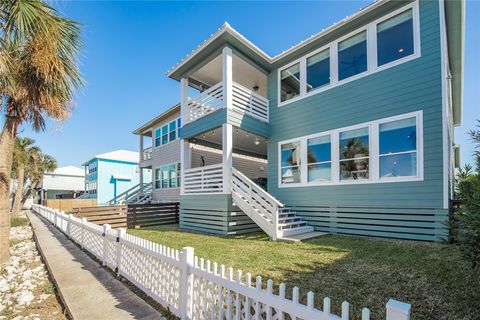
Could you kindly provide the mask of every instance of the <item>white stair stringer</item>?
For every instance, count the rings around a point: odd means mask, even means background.
[[[237,170],[232,167],[232,185],[231,190],[233,202],[265,232],[274,240],[284,237],[306,233],[313,232],[314,228],[310,226],[302,219],[297,216],[295,212],[288,208],[285,208],[284,205],[267,192],[257,185],[250,179]]]

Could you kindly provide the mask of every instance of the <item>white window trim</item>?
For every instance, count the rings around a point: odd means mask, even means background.
[[[277,170],[278,178],[277,180],[279,188],[301,187],[322,186],[343,185],[365,184],[380,183],[405,182],[420,181],[424,180],[423,136],[423,110],[413,112],[380,119],[368,122],[299,137],[281,141],[278,142],[277,146],[278,166]],[[411,118],[416,118],[417,164],[417,174],[414,176],[379,178],[379,125],[384,123]],[[369,178],[360,180],[340,180],[339,171],[339,133],[362,128],[369,128]],[[308,182],[307,165],[307,143],[308,139],[320,137],[330,135],[331,147],[331,181],[326,181]],[[301,183],[282,184],[281,179],[281,144],[300,141],[301,151],[300,167],[301,173]]]
[[[152,137],[152,147],[155,148],[160,148],[173,142],[180,139],[179,136],[179,131],[178,120],[182,118],[181,117],[177,117],[177,118],[171,120],[165,123],[163,123],[159,126],[154,128],[153,130]],[[176,126],[175,133],[176,131],[176,136],[175,140],[171,141],[170,140],[170,131],[171,133],[169,126],[171,122],[173,122],[174,121],[176,122]],[[162,144],[162,135],[161,130],[163,126],[167,126],[168,143]],[[156,135],[155,137],[157,129],[158,130],[160,130],[160,145],[158,146],[155,145]]]
[[[344,84],[372,74],[398,65],[417,58],[421,57],[421,48],[419,7],[418,0],[415,1],[396,10],[374,21],[343,36],[330,43],[303,56],[277,69],[277,106],[281,107],[300,100],[334,88]],[[377,66],[377,41],[376,32],[378,24],[387,20],[394,16],[403,12],[412,8],[414,41],[414,53],[410,55],[388,63],[381,66]],[[355,35],[364,31],[367,33],[367,71],[355,75],[342,80],[338,80],[338,43]],[[306,65],[306,59],[326,49],[330,49],[330,83],[306,93],[306,67],[301,67]],[[281,71],[300,62],[300,95],[285,101],[281,102]]]
[[[177,169],[178,168],[178,164],[180,164],[180,162],[172,162],[170,163],[162,164],[153,168],[153,180],[153,189],[156,190],[174,190],[182,188],[180,187],[177,182],[177,187],[164,187],[166,188],[161,187],[161,184],[162,180],[160,177],[160,188],[156,188],[156,169],[160,169],[160,173],[162,168],[162,167],[166,167],[168,166],[175,165]],[[180,174],[177,178],[180,178],[181,176],[181,171]],[[182,170],[181,167],[180,170]]]

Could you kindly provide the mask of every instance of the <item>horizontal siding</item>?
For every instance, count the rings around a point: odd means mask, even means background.
[[[220,109],[207,115],[202,118],[192,122],[183,125],[182,127],[180,136],[185,139],[193,137],[199,134],[219,127],[226,123],[227,119],[227,114],[226,109]]]
[[[227,116],[228,122],[234,126],[242,129],[249,132],[265,137],[270,137],[270,128],[268,124],[264,122],[243,113],[233,110],[228,110]]]
[[[214,234],[227,235],[240,234],[261,231],[253,221],[236,207],[232,203],[230,195],[195,195],[191,196],[182,195],[180,205],[180,229],[210,233]]]
[[[277,107],[277,72],[271,72],[269,79],[270,119],[271,136],[268,146],[269,174],[268,188],[273,195],[289,206],[316,206],[373,207],[390,209],[405,208],[422,210],[427,208],[442,209],[443,203],[442,120],[442,97],[438,6],[438,2],[420,1],[421,40],[422,56],[416,59],[325,91],[281,107]],[[423,110],[424,152],[424,181],[388,183],[306,187],[278,188],[278,141],[321,132],[418,110]]]
[[[180,162],[180,140],[178,139],[174,141],[162,146],[152,148],[152,157],[150,161],[152,168],[155,168],[165,164],[176,163]]]

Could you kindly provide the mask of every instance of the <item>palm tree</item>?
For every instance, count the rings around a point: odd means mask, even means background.
[[[79,36],[80,32],[78,24],[73,21],[63,17],[54,9],[41,0],[1,0],[0,5],[0,92],[2,100],[1,110],[5,119],[0,136],[0,265],[4,264],[9,258],[9,235],[10,225],[8,200],[14,144],[18,126],[24,122],[31,123],[34,129],[38,131],[45,129],[45,116],[58,120],[65,120],[69,115],[74,91],[82,86],[82,80],[77,67],[77,56],[81,43]]]
[[[26,167],[31,168],[32,160],[31,156],[36,153],[41,151],[37,146],[34,146],[35,140],[28,138],[16,138],[13,157],[13,164],[12,177],[17,178],[17,187],[14,194],[14,199],[11,214],[12,217],[19,215],[21,207],[21,202],[24,189],[25,179],[26,181],[25,172]]]
[[[27,176],[30,182],[27,190],[24,195],[22,199],[22,206],[24,205],[27,199],[31,196],[33,192],[39,185],[42,181],[44,173],[49,172],[53,172],[57,168],[57,164],[56,160],[52,157],[46,154],[38,153],[40,154],[34,155],[34,159],[32,160],[32,164],[29,171],[27,172]]]

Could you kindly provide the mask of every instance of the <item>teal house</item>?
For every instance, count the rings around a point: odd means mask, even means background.
[[[462,122],[464,1],[417,1],[377,1],[276,56],[269,56],[228,24],[224,25],[189,55],[167,72],[167,76],[179,82],[181,103],[178,110],[182,127],[178,132],[178,164],[174,177],[179,177],[180,228],[226,235],[262,230],[273,239],[316,236],[318,232],[429,241],[438,241],[448,234],[445,225],[453,192],[454,171],[458,160],[453,128]],[[143,153],[143,135],[156,139],[155,129],[143,126],[134,133],[142,135],[141,149]],[[161,182],[171,176],[160,171],[152,178]],[[147,162],[164,155],[150,153]]]
[[[98,205],[103,205],[109,203],[117,203],[116,199],[127,191],[137,186],[140,182],[140,176],[138,163],[140,153],[126,150],[118,150],[97,155],[83,164],[85,168],[85,198],[96,198]]]

